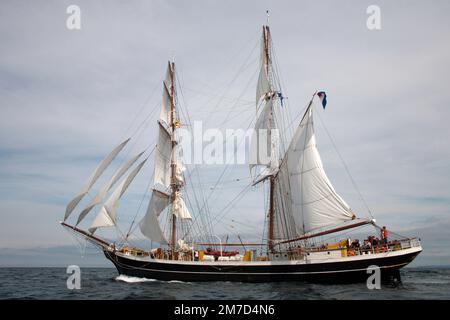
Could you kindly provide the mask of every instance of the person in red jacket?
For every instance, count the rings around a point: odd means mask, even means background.
[[[386,230],[386,226],[383,226],[381,230],[381,236],[382,242],[383,244],[387,244],[388,240],[389,233],[387,229]]]

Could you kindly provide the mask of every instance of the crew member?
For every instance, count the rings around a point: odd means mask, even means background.
[[[389,233],[387,229],[386,230],[386,226],[383,226],[381,230],[381,236],[382,242],[383,244],[387,244],[388,240]]]

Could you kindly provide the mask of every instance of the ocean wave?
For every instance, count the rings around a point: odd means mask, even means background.
[[[150,282],[159,281],[155,279],[142,278],[123,275],[119,275],[119,276],[115,278],[115,280],[130,283],[135,283]]]
[[[171,283],[180,283],[189,284],[192,282],[188,282],[176,280],[171,280],[166,282]]]

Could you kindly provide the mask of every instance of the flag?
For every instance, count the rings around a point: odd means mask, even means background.
[[[283,107],[283,103],[284,97],[281,92],[277,92],[277,96],[279,97],[282,108]]]
[[[324,110],[325,108],[327,103],[327,99],[326,99],[327,97],[325,92],[323,91],[319,92],[317,94],[322,104],[323,108]]]

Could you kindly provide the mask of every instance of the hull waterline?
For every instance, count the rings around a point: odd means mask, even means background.
[[[174,262],[159,260],[144,261],[129,258],[104,249],[104,254],[115,266],[120,274],[129,276],[168,281],[173,280],[191,282],[217,281],[252,282],[267,282],[300,281],[334,283],[349,283],[366,281],[369,276],[368,267],[373,266],[378,266],[383,280],[400,279],[399,270],[411,262],[422,250],[418,250],[394,256],[376,257],[347,261],[303,263],[286,262],[254,264],[248,263],[235,264],[223,263],[213,263],[205,264],[201,262]]]

